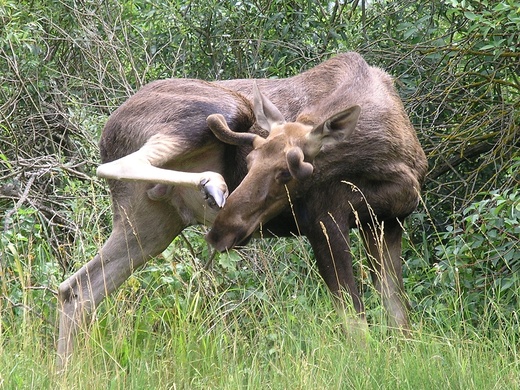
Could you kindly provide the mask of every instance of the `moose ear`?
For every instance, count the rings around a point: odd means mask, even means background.
[[[269,99],[262,95],[255,81],[253,87],[253,108],[256,119],[259,126],[264,129],[270,132],[272,127],[276,125],[280,125],[285,123],[285,119],[281,113],[278,109]]]
[[[343,141],[351,135],[355,129],[358,121],[361,110],[360,106],[355,105],[334,115],[313,130],[311,134],[313,139],[319,139],[323,145],[324,144],[334,142],[339,142]]]

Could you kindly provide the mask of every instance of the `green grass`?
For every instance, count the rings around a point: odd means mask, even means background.
[[[379,389],[510,389],[520,387],[518,345],[515,333],[505,328],[494,332],[492,337],[479,336],[479,329],[444,329],[441,321],[429,321],[416,312],[414,339],[406,340],[388,334],[378,322],[371,327],[369,341],[354,342],[345,337],[326,291],[311,266],[295,277],[289,264],[278,263],[258,272],[241,287],[228,280],[218,263],[213,273],[206,273],[193,262],[190,276],[178,276],[179,284],[167,283],[182,267],[166,260],[157,260],[147,269],[141,271],[99,308],[96,320],[79,339],[75,358],[66,374],[54,375],[54,342],[51,323],[54,319],[37,317],[35,307],[43,304],[31,289],[26,290],[25,306],[3,311],[14,318],[3,318],[2,340],[0,352],[0,385],[2,389],[43,388],[105,389],[208,389]],[[251,267],[258,267],[262,258],[285,247],[281,245],[276,248],[259,247]],[[235,258],[238,271],[245,272],[243,259]],[[483,333],[490,334],[483,318]],[[518,326],[518,320],[511,319],[510,326]],[[173,269],[173,275],[168,275],[163,269]],[[306,244],[301,244],[300,255]]]
[[[511,389],[520,386],[517,342],[504,331],[492,339],[474,337],[470,339],[441,336],[439,330],[423,328],[415,332],[413,340],[402,340],[397,337],[387,337],[378,325],[371,328],[372,339],[364,343],[355,343],[345,338],[326,298],[306,306],[296,299],[282,301],[270,296],[263,298],[251,296],[240,302],[226,304],[216,297],[209,298],[195,292],[183,308],[180,304],[170,308],[156,306],[154,292],[140,292],[144,296],[129,298],[133,295],[125,289],[101,308],[99,316],[86,337],[82,337],[77,348],[75,359],[66,375],[56,376],[52,375],[54,356],[53,345],[41,337],[41,322],[33,318],[22,332],[13,332],[12,337],[3,341],[0,362],[0,382],[5,389],[35,388],[114,389],[172,388],[201,389],[310,389],[398,389]]]
[[[302,239],[255,242],[244,252],[235,252],[218,256],[209,272],[204,270],[207,249],[200,233],[188,233],[191,249],[181,240],[176,240],[164,255],[133,275],[125,285],[99,307],[94,320],[80,336],[73,360],[67,372],[60,375],[55,374],[56,300],[53,292],[63,277],[45,241],[40,235],[41,228],[27,217],[18,222],[16,234],[4,235],[2,243],[3,261],[0,265],[0,389],[11,389],[272,389],[520,389],[519,322],[518,315],[500,316],[501,302],[496,300],[482,312],[478,321],[466,314],[461,296],[441,285],[429,284],[430,293],[417,289],[418,274],[406,278],[414,307],[412,313],[413,339],[405,340],[385,329],[378,299],[369,288],[364,288],[371,326],[369,339],[354,341],[345,335],[328,293],[313,264],[308,244]],[[95,252],[91,231],[85,231],[85,236],[77,238],[73,257],[84,260]]]

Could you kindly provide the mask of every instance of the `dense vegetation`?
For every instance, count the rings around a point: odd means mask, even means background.
[[[105,387],[260,388],[371,388],[382,385],[389,388],[519,388],[520,202],[520,4],[518,0],[359,1],[295,1],[285,0],[217,1],[139,0],[84,2],[68,0],[0,0],[0,315],[0,388],[55,387],[57,382],[78,387]],[[207,80],[258,77],[286,77],[303,71],[340,51],[357,50],[372,64],[380,66],[395,76],[398,88],[429,159],[430,169],[419,210],[408,220],[404,254],[406,288],[413,306],[414,341],[403,344],[387,337],[381,325],[380,305],[366,280],[363,261],[356,264],[370,309],[372,339],[361,347],[343,341],[329,298],[314,268],[308,244],[300,239],[253,243],[249,249],[217,257],[209,273],[204,268],[210,251],[196,228],[177,239],[163,256],[138,273],[101,307],[84,350],[86,355],[70,373],[57,379],[46,375],[53,365],[56,322],[55,292],[60,281],[92,256],[110,231],[110,206],[105,183],[93,175],[98,160],[97,141],[108,114],[146,82],[165,77],[195,77]],[[362,248],[352,248],[358,259],[364,256]]]

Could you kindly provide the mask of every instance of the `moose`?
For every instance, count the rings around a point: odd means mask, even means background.
[[[367,251],[372,281],[381,295],[390,326],[409,333],[408,306],[403,287],[401,257],[402,221],[418,206],[421,186],[427,170],[426,158],[390,76],[382,70],[368,65],[359,54],[352,52],[338,55],[301,74],[285,79],[245,79],[209,82],[193,79],[166,79],[148,83],[112,113],[106,123],[99,143],[102,163],[97,170],[97,176],[107,179],[112,199],[113,231],[96,256],[61,284],[58,291],[59,313],[58,366],[65,366],[72,353],[75,336],[101,301],[115,290],[139,267],[162,252],[184,228],[196,224],[211,226],[205,238],[217,251],[226,251],[244,244],[252,237],[306,236],[311,244],[320,274],[330,290],[339,310],[345,311],[347,301],[356,310],[355,320],[366,324],[363,304],[355,281],[348,230],[359,227]]]

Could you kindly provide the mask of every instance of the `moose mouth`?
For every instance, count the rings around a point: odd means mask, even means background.
[[[224,232],[220,233],[217,228],[212,228],[205,236],[206,241],[219,252],[223,252],[232,249],[237,246],[244,245],[251,239],[252,235],[247,233],[246,231],[232,232]]]
[[[276,223],[276,227],[273,232],[265,225],[278,215],[276,212],[279,208],[275,207],[269,211],[264,210],[244,216],[239,213],[231,214],[225,214],[227,210],[233,210],[229,197],[227,204],[219,213],[210,230],[205,237],[206,241],[219,252],[230,250],[238,246],[242,246],[248,243],[253,237],[286,236],[292,229],[288,227],[285,219],[293,220],[293,215],[289,218],[284,218],[281,224],[283,230],[277,229],[280,224]]]

